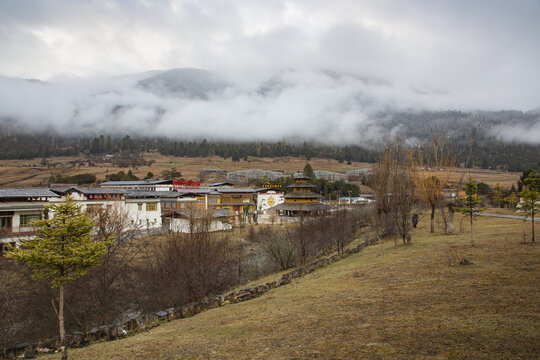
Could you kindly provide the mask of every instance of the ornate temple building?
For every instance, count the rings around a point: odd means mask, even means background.
[[[316,186],[307,182],[311,179],[303,174],[294,176],[295,183],[294,183],[286,187],[292,190],[284,195],[285,202],[270,208],[269,211],[277,211],[280,216],[305,216],[319,215],[331,209],[328,205],[321,203],[322,196],[317,194],[312,191]]]

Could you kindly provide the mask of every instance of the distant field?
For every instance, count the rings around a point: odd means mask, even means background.
[[[148,153],[143,157],[156,161],[150,166],[143,166],[136,168],[120,168],[102,164],[96,166],[66,167],[49,168],[40,164],[42,159],[24,160],[0,160],[0,186],[2,187],[46,185],[49,177],[54,174],[71,175],[83,173],[91,173],[96,175],[98,179],[103,181],[107,174],[115,173],[121,170],[125,172],[132,170],[135,175],[142,178],[150,171],[157,177],[165,170],[175,166],[183,174],[184,178],[194,180],[198,179],[200,170],[207,167],[213,166],[228,171],[251,169],[260,169],[280,171],[301,171],[308,161],[302,158],[289,157],[275,158],[250,158],[246,161],[233,162],[231,158],[225,159],[216,156],[205,158],[193,158],[166,156],[155,153]],[[463,178],[465,182],[470,175],[474,180],[485,182],[493,186],[498,183],[507,188],[516,183],[521,174],[488,170],[467,169],[465,174],[458,172],[454,175],[455,179]],[[345,172],[350,170],[371,167],[373,164],[354,162],[350,165],[336,161],[338,160],[312,158],[309,162],[315,170],[323,170],[339,172]],[[48,159],[52,163],[61,163],[84,158],[68,157],[57,157]]]
[[[468,246],[468,228],[458,235],[429,235],[425,216],[413,236],[413,244],[409,246],[395,245],[391,240],[367,248],[362,252],[314,272],[285,286],[273,290],[257,299],[204,312],[194,317],[166,323],[148,332],[114,342],[105,342],[70,351],[73,358],[82,359],[388,359],[537,359],[540,352],[540,292],[538,288],[538,274],[540,270],[540,247],[521,243],[523,232],[529,230],[519,221],[485,218],[475,221],[477,247]],[[449,265],[448,258],[451,249],[462,253],[473,265]],[[56,355],[44,358],[61,358]]]
[[[162,171],[175,166],[185,178],[194,180],[199,178],[199,173],[201,169],[212,166],[228,171],[251,169],[258,169],[286,171],[302,171],[307,161],[301,158],[288,157],[278,158],[250,158],[246,161],[233,162],[231,158],[225,159],[216,156],[205,158],[195,158],[164,156],[157,153],[149,153],[144,156],[147,160],[153,159],[155,163],[150,166],[143,166],[136,168],[121,168],[104,165],[74,167],[62,167],[50,168],[41,165],[41,159],[25,160],[0,160],[0,186],[37,186],[41,183],[46,185],[49,177],[54,174],[59,173],[63,175],[73,175],[83,173],[91,173],[96,175],[99,180],[104,180],[106,175],[122,170],[126,172],[131,169],[136,176],[143,178],[148,172],[152,172],[158,178]],[[340,172],[345,172],[349,170],[370,167],[371,164],[354,162],[350,165],[333,160],[313,158],[309,162],[315,170],[324,170]],[[57,163],[68,162],[79,158],[73,157],[56,157],[47,160]]]

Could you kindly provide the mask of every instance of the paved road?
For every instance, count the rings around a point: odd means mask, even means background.
[[[531,218],[529,217],[513,215],[505,215],[491,214],[487,214],[481,213],[480,216],[493,217],[501,218],[516,219],[520,220],[531,221]],[[536,217],[535,216],[535,221],[540,221],[540,218]]]

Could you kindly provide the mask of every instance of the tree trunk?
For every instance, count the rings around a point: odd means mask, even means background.
[[[62,352],[62,360],[66,360],[68,359],[66,339],[65,333],[64,320],[64,289],[63,285],[59,285],[59,309],[58,314],[59,326],[60,340],[60,344]]]
[[[470,232],[471,246],[474,246],[473,229],[473,214],[471,214],[470,217]]]
[[[532,243],[535,243],[535,232],[534,225],[535,217],[534,204],[533,207],[531,214],[532,230]]]
[[[451,205],[449,208],[449,221],[448,232],[452,234],[455,232],[454,221],[454,211]]]
[[[436,208],[436,204],[435,203],[431,205],[430,225],[430,232],[433,233],[435,232],[434,223],[435,212]]]

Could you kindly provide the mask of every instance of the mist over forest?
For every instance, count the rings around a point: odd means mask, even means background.
[[[287,141],[297,143],[308,141],[331,145],[356,145],[376,149],[386,138],[399,134],[406,136],[411,143],[421,143],[437,132],[459,139],[470,138],[473,128],[481,138],[507,142],[533,144],[540,144],[540,110],[522,111],[512,110],[496,111],[460,110],[444,107],[450,103],[447,95],[425,89],[402,89],[386,81],[327,70],[315,71],[286,70],[250,87],[211,71],[189,68],[182,68],[97,79],[74,79],[48,82],[13,78],[0,78],[0,118],[5,129],[12,132],[29,133],[51,132],[66,136],[94,137],[101,134],[117,136],[161,137],[173,140],[192,141],[206,139],[212,141],[267,142]]]

